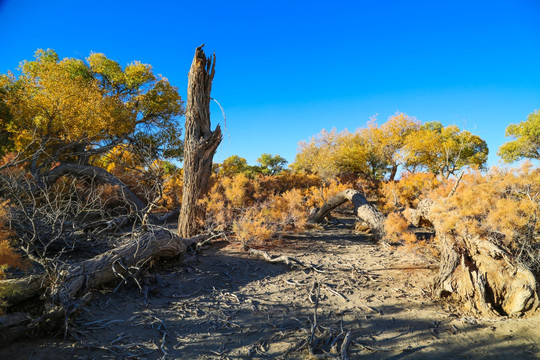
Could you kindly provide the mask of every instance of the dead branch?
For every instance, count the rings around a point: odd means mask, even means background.
[[[367,201],[363,194],[359,191],[349,189],[341,192],[327,201],[318,211],[312,213],[308,218],[308,222],[313,223],[320,223],[325,217],[329,215],[331,211],[348,201],[352,202],[354,206],[354,211],[357,217],[367,223],[377,238],[384,238],[384,215],[377,209]]]
[[[305,268],[312,268],[312,266],[308,266],[303,263],[294,257],[290,257],[283,255],[277,257],[273,257],[265,251],[251,248],[248,253],[258,256],[271,263],[283,263],[290,266],[297,266]]]

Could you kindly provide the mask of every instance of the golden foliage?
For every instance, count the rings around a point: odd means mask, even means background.
[[[15,151],[35,152],[39,149],[44,150],[50,158],[53,153],[54,161],[73,161],[90,151],[94,151],[105,144],[120,143],[129,135],[139,143],[144,143],[165,157],[179,157],[178,150],[181,146],[178,116],[183,114],[183,103],[176,89],[163,76],[153,74],[151,66],[135,62],[123,68],[116,62],[96,52],[84,60],[69,58],[62,59],[52,50],[37,50],[33,61],[22,61],[17,76],[11,72],[6,75],[0,75],[0,101],[6,110],[0,113],[0,121]]]
[[[422,124],[414,118],[402,113],[397,113],[380,126],[374,118],[366,126],[353,132],[345,131],[339,132],[335,129],[330,131],[323,130],[308,141],[299,143],[298,153],[292,168],[318,174],[325,180],[352,174],[375,180],[383,180],[387,174],[390,181],[394,180],[400,165],[414,172],[424,169],[447,178],[464,167],[482,168],[487,159],[488,149],[485,141],[467,131],[461,131],[455,124],[446,127],[437,122]]]
[[[169,211],[180,207],[182,198],[183,190],[183,177],[181,172],[178,171],[168,176],[164,183],[163,188],[163,196],[158,205],[162,208]]]
[[[233,231],[237,238],[241,243],[245,250],[253,245],[261,245],[272,237],[276,231],[272,223],[269,222],[264,210],[258,207],[250,207],[233,221]]]
[[[299,231],[305,228],[307,217],[307,207],[315,201],[309,198],[315,198],[313,191],[319,191],[320,179],[314,175],[300,174],[292,174],[287,171],[274,176],[260,176],[256,178],[250,178],[246,175],[241,173],[230,176],[214,176],[211,181],[212,185],[208,194],[201,202],[206,211],[206,227],[219,231],[232,230],[237,239],[246,246],[250,244],[261,245],[281,231]],[[328,194],[329,188],[323,190]]]
[[[437,222],[442,233],[456,232],[484,238],[504,246],[508,249],[522,261],[529,266],[540,270],[540,169],[534,168],[528,163],[522,167],[514,170],[502,169],[493,169],[485,175],[475,172],[464,176],[455,194],[448,198],[434,198],[435,204],[432,210],[432,218]]]
[[[383,211],[388,212],[406,208],[416,208],[416,206],[423,196],[425,196],[430,192],[438,187],[441,183],[433,173],[406,173],[397,181],[390,181],[381,184],[381,191],[383,207]]]
[[[341,182],[335,179],[332,179],[319,186],[313,186],[308,189],[305,193],[306,199],[305,203],[306,207],[311,208],[320,208],[326,201],[339,193],[344,190],[351,188],[351,184]]]

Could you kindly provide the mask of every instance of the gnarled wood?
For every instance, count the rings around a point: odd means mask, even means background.
[[[86,165],[72,164],[68,163],[66,164],[62,164],[51,170],[42,180],[45,185],[50,186],[56,182],[60,178],[66,175],[72,176],[76,178],[82,178],[92,180],[94,180],[99,183],[112,185],[118,187],[127,203],[136,211],[141,211],[146,207],[145,203],[141,200],[121,181],[109,172],[102,168]]]
[[[52,306],[41,317],[34,319],[26,314],[17,314],[0,317],[0,333],[15,331],[19,333],[32,330],[40,326],[40,322],[65,319],[66,311],[73,309],[74,300],[82,296],[83,302],[90,290],[119,279],[118,274],[125,275],[125,269],[132,267],[142,267],[153,259],[173,258],[184,253],[187,248],[205,239],[205,235],[186,239],[180,238],[170,231],[163,229],[148,231],[132,237],[127,243],[123,245],[87,260],[67,266],[60,270],[53,285],[44,275],[33,275],[21,279],[0,281],[0,286],[6,285],[16,287],[18,291],[4,298],[10,305],[15,303],[39,296],[44,296]],[[13,337],[5,337],[4,343],[11,341]],[[4,341],[0,337],[0,345]]]
[[[0,288],[5,288],[13,290],[5,292],[2,296],[2,300],[9,304],[14,304],[36,297],[41,294],[43,288],[47,285],[45,276],[41,275],[31,275],[15,279],[6,279],[0,281]]]
[[[184,180],[182,202],[179,218],[178,232],[181,237],[189,237],[194,235],[198,229],[197,221],[200,215],[199,200],[208,190],[208,182],[211,174],[213,157],[221,141],[222,137],[220,126],[218,124],[215,130],[211,131],[209,103],[211,99],[210,95],[215,69],[215,53],[211,59],[206,57],[201,45],[196,50],[188,77],[188,86],[185,129],[183,178]]]
[[[539,285],[533,273],[518,263],[507,250],[489,239],[453,231],[449,233],[434,219],[430,216],[432,207],[437,203],[429,198],[420,202],[417,209],[409,211],[409,217],[412,223],[419,223],[427,220],[432,224],[439,239],[439,245],[441,252],[440,269],[434,284],[435,294],[442,297],[450,295],[458,299],[465,307],[478,312],[485,316],[493,316],[506,315],[517,316],[537,309],[540,304],[539,299]]]
[[[89,289],[95,288],[118,278],[117,273],[122,273],[124,268],[135,266],[140,267],[153,259],[162,258],[172,258],[184,252],[187,247],[183,240],[167,230],[159,230],[157,231],[148,231],[135,237],[125,244],[109,251],[61,270],[59,274],[60,281],[52,290],[53,299],[58,303],[63,304],[68,303],[74,297]]]
[[[384,215],[377,209],[367,201],[363,194],[359,191],[349,189],[341,192],[327,201],[319,210],[311,214],[308,218],[308,222],[315,223],[321,222],[334,209],[348,201],[352,202],[354,206],[354,212],[359,218],[369,225],[375,236],[378,238],[384,237]]]

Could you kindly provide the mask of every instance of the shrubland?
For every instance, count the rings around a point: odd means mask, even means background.
[[[352,131],[324,130],[300,145],[295,162],[285,170],[286,160],[278,155],[262,154],[254,167],[237,155],[213,165],[208,190],[198,202],[198,228],[207,233],[220,234],[244,248],[278,246],[282,234],[306,230],[309,213],[348,188],[358,190],[387,217],[380,233],[392,244],[424,249],[441,257],[441,272],[436,282],[441,294],[452,293],[483,311],[488,304],[501,314],[522,313],[538,307],[538,292],[535,280],[540,272],[540,170],[530,163],[517,168],[485,169],[488,149],[484,139],[454,125],[445,126],[438,122],[423,123],[403,113],[397,113],[380,126],[374,118],[365,127]],[[0,78],[0,277],[8,275],[10,268],[43,272],[52,279],[77,256],[111,248],[125,240],[120,236],[156,225],[182,206],[184,174],[175,161],[182,160],[183,143],[179,136],[179,119],[184,112],[182,99],[166,78],[153,73],[151,66],[135,62],[124,67],[100,54],[91,54],[86,60],[60,59],[54,51],[37,51],[34,61],[22,62],[18,75],[10,73]],[[539,115],[535,111],[525,122],[507,127],[507,135],[516,138],[498,151],[505,160],[538,159]],[[515,280],[511,288],[503,284],[506,274],[520,274],[524,280]],[[419,239],[415,232],[420,225],[433,235]],[[467,282],[462,274],[475,274],[476,278]],[[518,293],[520,286],[528,291]]]

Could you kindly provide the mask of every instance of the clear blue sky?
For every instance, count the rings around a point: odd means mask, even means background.
[[[527,115],[540,107],[540,0],[356,1],[136,1],[69,0],[60,1],[0,0],[0,73],[15,69],[21,60],[30,59],[37,48],[53,48],[63,57],[85,58],[91,52],[101,52],[125,65],[135,59],[153,65],[155,71],[167,77],[185,97],[188,71],[196,47],[205,42],[207,54],[216,51],[217,63],[212,95],[226,108],[228,133],[218,152],[217,161],[238,153],[252,164],[261,153],[280,154],[292,163],[299,142],[319,132],[322,128],[353,129],[364,126],[373,114],[382,122],[397,111],[404,112],[424,122],[435,120],[464,127],[486,139],[490,148],[489,165],[497,164],[496,150],[505,141],[504,132],[507,125],[525,120]],[[213,124],[223,121],[217,105],[212,105]]]

